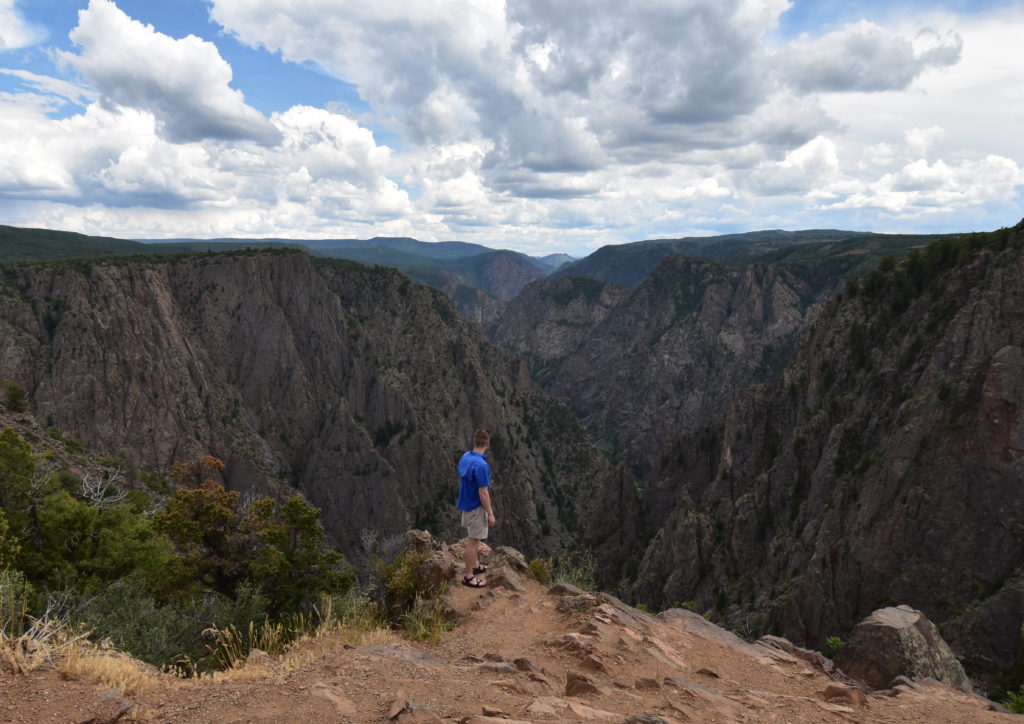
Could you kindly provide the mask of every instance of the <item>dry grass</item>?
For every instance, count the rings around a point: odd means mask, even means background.
[[[63,675],[88,683],[116,689],[125,697],[133,697],[148,693],[168,684],[172,677],[165,675],[119,651],[85,643],[78,643],[67,648],[62,654],[55,668]]]
[[[346,644],[356,646],[379,646],[391,643],[401,638],[391,630],[381,628],[368,631],[347,629],[321,630],[303,636],[291,643],[285,652],[278,657],[273,658],[274,663],[269,665],[258,659],[258,663],[242,661],[233,667],[222,671],[211,672],[198,677],[197,681],[205,683],[216,684],[258,679],[279,678],[283,673],[299,669],[323,658],[333,649]]]
[[[297,616],[286,624],[276,623],[251,624],[245,635],[233,628],[207,630],[218,638],[217,653],[228,666],[223,670],[202,675],[203,681],[218,682],[274,677],[285,671],[295,670],[325,656],[331,649],[341,645],[382,645],[393,642],[398,637],[387,626],[375,607],[366,599],[355,597],[347,599],[339,605],[330,596],[324,596],[311,616]],[[262,657],[250,661],[249,654],[252,649],[258,649],[273,656],[269,661]]]
[[[68,649],[77,644],[84,636],[72,636],[63,622],[46,617],[32,620],[30,624],[20,635],[10,636],[0,631],[0,670],[21,675],[42,669],[56,668],[57,664]]]
[[[26,675],[39,670],[54,670],[70,678],[119,690],[125,696],[143,694],[156,688],[164,678],[155,670],[119,651],[89,643],[84,634],[72,635],[61,622],[40,619],[33,622],[30,628],[19,637],[13,638],[0,634],[0,670],[19,675]]]
[[[392,643],[400,638],[395,633],[385,627],[372,630],[341,630],[309,636],[296,641],[293,645],[281,658],[282,667],[286,670],[298,669],[322,657],[329,651],[337,646],[346,644],[354,646],[380,646]]]

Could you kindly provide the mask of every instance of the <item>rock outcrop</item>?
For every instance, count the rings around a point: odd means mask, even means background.
[[[889,688],[898,677],[903,676],[912,679],[930,678],[969,694],[974,691],[960,663],[955,657],[933,623],[919,611],[907,606],[896,606],[877,610],[857,625],[835,657],[836,664],[846,674],[875,689]]]

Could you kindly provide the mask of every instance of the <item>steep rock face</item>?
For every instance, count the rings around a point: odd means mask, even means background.
[[[826,636],[847,632],[858,619],[888,601],[905,601],[949,628],[950,643],[981,667],[1009,667],[1019,652],[1019,627],[1022,612],[1019,591],[1002,594],[1024,563],[1024,503],[1018,490],[1024,467],[1020,435],[1024,421],[1024,315],[1024,261],[1021,226],[912,254],[902,265],[889,264],[854,286],[815,322],[804,345],[778,382],[748,390],[731,408],[724,425],[709,427],[676,442],[677,457],[662,469],[661,506],[671,510],[647,550],[637,589],[638,599],[658,603],[695,598],[737,624],[776,629],[793,640],[820,645]],[[987,614],[999,618],[978,625]]]
[[[789,270],[766,266],[737,267],[667,255],[653,274],[633,291],[591,280],[563,279],[534,283],[504,313],[501,323],[488,330],[497,342],[528,355],[537,378],[559,398],[570,401],[590,429],[642,476],[651,476],[671,448],[670,442],[679,434],[721,419],[735,391],[759,380],[769,379],[779,372],[808,323],[834,288],[829,284],[804,280]]]
[[[570,412],[541,394],[520,364],[506,359],[477,335],[439,292],[413,284],[396,272],[342,263],[315,266],[309,257],[295,252],[191,257],[165,262],[143,261],[4,267],[0,290],[0,375],[26,385],[35,414],[98,450],[124,451],[130,461],[164,471],[172,462],[210,453],[227,461],[226,480],[231,487],[269,490],[295,485],[323,510],[326,528],[349,552],[356,550],[365,530],[394,535],[414,524],[456,536],[454,465],[477,425],[492,431],[499,540],[532,552],[558,550],[582,534],[591,497],[574,493],[616,474],[589,442]]]
[[[481,328],[500,318],[506,304],[480,289],[453,281],[449,284],[445,284],[439,287],[452,301],[461,316]]]
[[[494,251],[470,257],[460,263],[455,272],[470,284],[492,295],[500,301],[510,301],[530,282],[547,274],[547,269],[537,262],[521,254],[507,251]]]
[[[555,280],[537,280],[525,287],[492,324],[483,326],[488,337],[497,343],[523,356],[535,378],[543,384],[550,382],[560,363],[579,348],[597,326],[601,324],[612,310],[629,295],[629,289],[610,283],[583,278],[564,278]]]

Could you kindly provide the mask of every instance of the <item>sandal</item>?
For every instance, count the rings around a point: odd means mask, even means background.
[[[474,568],[473,569],[473,573],[477,575],[485,573],[490,569],[486,564],[481,564]]]
[[[487,583],[478,578],[475,575],[470,577],[463,577],[462,581],[462,585],[472,588],[481,588],[486,587]]]

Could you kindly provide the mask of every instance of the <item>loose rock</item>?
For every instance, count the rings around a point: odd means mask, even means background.
[[[588,676],[579,672],[569,671],[567,674],[566,687],[565,692],[567,696],[582,696],[588,694],[601,694],[605,693],[604,689],[598,685]]]
[[[856,706],[864,706],[867,702],[867,697],[862,691],[854,687],[834,683],[828,685],[822,694],[822,696],[825,701],[847,703]]]

